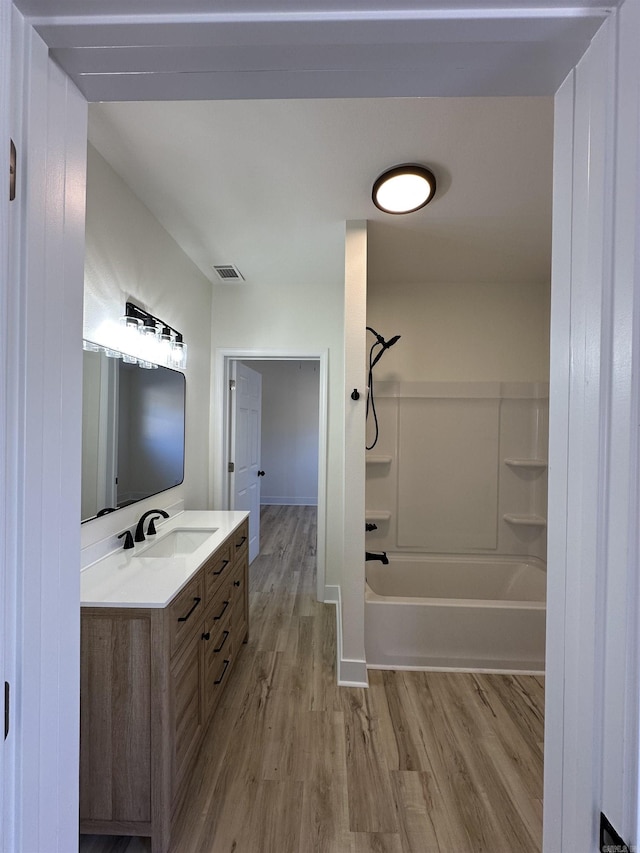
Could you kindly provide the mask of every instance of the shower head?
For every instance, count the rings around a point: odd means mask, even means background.
[[[387,349],[394,345],[399,340],[401,336],[397,335],[393,337],[388,341],[385,340],[383,336],[378,333],[371,327],[367,326],[366,329],[374,334],[377,340],[377,343],[381,345],[383,349]]]
[[[374,330],[366,327],[375,334],[378,340],[377,341],[381,348],[373,359],[370,364],[371,369],[375,366],[386,350],[393,346],[400,339],[401,335],[394,335],[388,342],[381,336],[377,334]],[[370,351],[373,353],[373,349],[376,345],[375,343]]]

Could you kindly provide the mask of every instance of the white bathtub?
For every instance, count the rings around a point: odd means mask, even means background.
[[[371,561],[366,563],[365,638],[367,666],[374,669],[437,669],[493,672],[544,673],[546,597],[546,569],[543,562],[532,558],[525,559],[475,556],[437,557],[389,554],[389,565]]]

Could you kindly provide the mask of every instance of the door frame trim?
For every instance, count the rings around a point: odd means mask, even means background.
[[[229,462],[230,416],[227,390],[230,377],[230,366],[232,361],[315,361],[319,363],[318,475],[317,542],[317,563],[316,596],[321,603],[325,598],[327,491],[328,425],[328,349],[309,351],[243,348],[215,348],[213,374],[213,385],[211,397],[212,459],[214,469],[211,478],[211,505],[221,509],[228,509],[229,495],[225,473]],[[221,459],[221,466],[218,477],[215,469],[215,462]]]

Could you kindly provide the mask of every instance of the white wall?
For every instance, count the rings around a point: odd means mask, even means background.
[[[401,339],[376,366],[376,378],[381,379],[400,379],[404,381],[492,381],[529,382],[548,381],[549,357],[550,279],[536,283],[511,281],[488,282],[436,283],[429,281],[406,283],[395,281],[380,282],[374,279],[369,284],[367,296],[367,323],[386,338],[400,333]],[[370,334],[367,342],[372,343],[374,339]]]
[[[88,145],[85,281],[84,296],[84,337],[101,344],[109,344],[109,330],[124,312],[125,302],[130,299],[182,332],[190,350],[186,372],[186,436],[185,477],[183,485],[101,519],[85,523],[82,528],[83,546],[131,525],[146,508],[159,506],[167,507],[183,499],[186,509],[208,508],[210,358],[211,338],[211,285],[157,221],[93,147]]]
[[[248,366],[262,374],[262,418],[261,467],[265,472],[262,482],[261,504],[298,505],[317,505],[318,491],[318,453],[319,363],[315,361],[281,361],[249,361]]]
[[[213,285],[212,323],[212,348],[268,351],[272,349],[302,353],[328,351],[329,416],[327,439],[327,496],[326,583],[339,583],[342,562],[343,532],[344,423],[343,330],[344,304],[344,224],[337,223],[324,228],[310,227],[306,245],[301,254],[279,259],[279,264],[266,265],[259,279],[231,285],[219,283]],[[226,475],[221,469],[221,460],[216,456],[211,460],[215,478],[214,493],[222,494]],[[222,390],[215,386],[213,400],[222,400]],[[215,433],[215,446],[222,447],[222,436]]]

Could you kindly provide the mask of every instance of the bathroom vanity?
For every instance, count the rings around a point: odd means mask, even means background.
[[[152,836],[152,853],[165,853],[168,848],[172,821],[184,797],[199,747],[224,690],[240,646],[248,637],[248,521],[246,512],[183,512],[159,526],[157,535],[131,549],[114,552],[81,572],[81,710],[80,831],[84,833]]]

